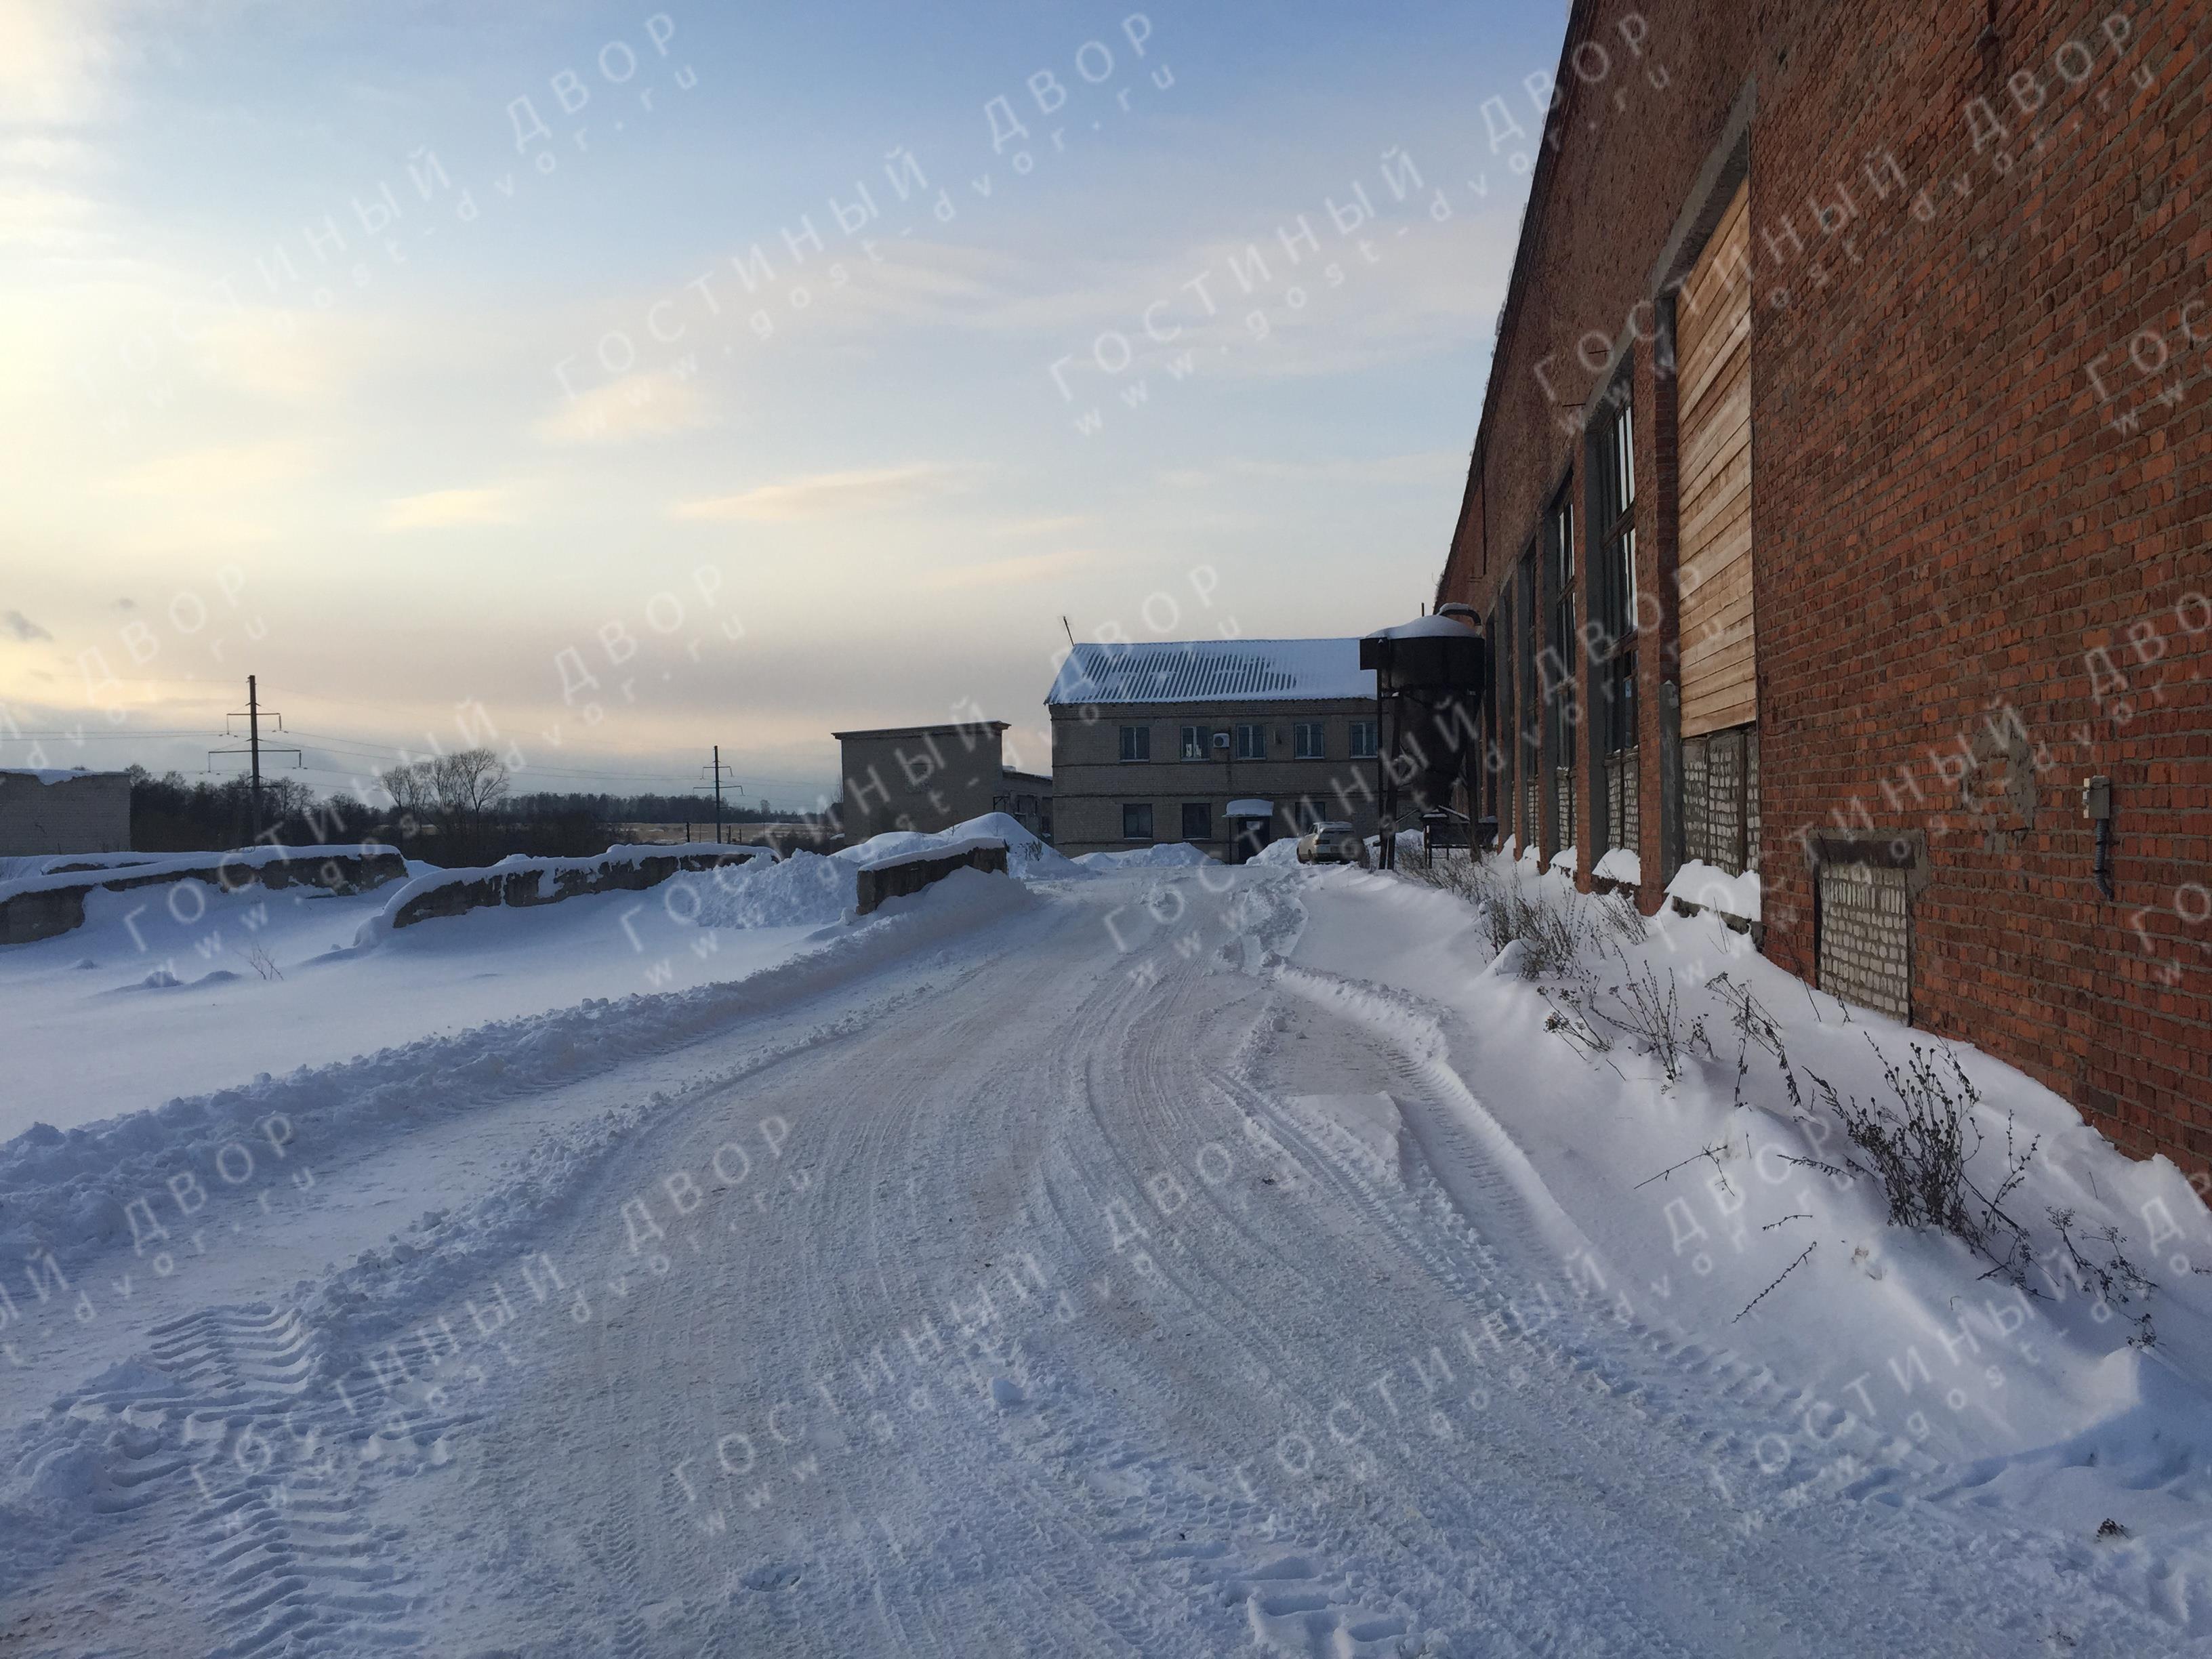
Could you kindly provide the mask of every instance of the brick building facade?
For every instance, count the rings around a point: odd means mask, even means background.
[[[1545,127],[1459,520],[1437,597],[1474,605],[1493,641],[1497,748],[1483,805],[1522,845],[1635,853],[1647,910],[1686,857],[1758,875],[1766,954],[1844,996],[1978,1043],[2048,1083],[2126,1149],[2212,1166],[2212,212],[2203,194],[2212,4],[1993,1],[1926,8],[1832,0],[1637,7],[1622,0],[1576,0]],[[2084,779],[2110,779],[2106,834],[2082,813]]]

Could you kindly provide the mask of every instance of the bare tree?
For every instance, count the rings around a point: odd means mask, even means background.
[[[434,804],[431,774],[434,763],[417,760],[380,772],[377,781],[391,799],[394,812],[420,822],[428,817]]]
[[[492,749],[481,747],[456,751],[428,763],[429,782],[442,829],[457,843],[474,841],[480,832],[483,818],[507,796],[512,783],[508,770]]]

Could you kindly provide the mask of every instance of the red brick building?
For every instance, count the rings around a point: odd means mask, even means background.
[[[1632,873],[1650,910],[1687,858],[1756,877],[1766,954],[1838,994],[1993,1050],[2065,1095],[2124,1148],[2212,1167],[2212,213],[2206,0],[1971,0],[1927,7],[1856,0],[1692,0],[1641,11],[1628,0],[1576,0],[1540,143],[1459,520],[1437,599],[1474,606],[1493,641],[1498,741],[1482,805],[1521,845]],[[2084,779],[2109,779],[2105,826],[2084,814]],[[1492,105],[1492,134],[1533,116]]]

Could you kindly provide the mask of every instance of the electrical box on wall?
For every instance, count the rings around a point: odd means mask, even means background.
[[[2086,819],[2099,821],[2108,820],[2111,817],[2111,783],[2108,776],[2100,775],[2083,780],[2081,786],[2082,816]]]

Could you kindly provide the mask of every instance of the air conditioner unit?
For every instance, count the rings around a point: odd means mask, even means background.
[[[1219,732],[1212,734],[1212,746],[1218,749],[1225,750],[1231,746],[1231,735],[1226,732]]]

